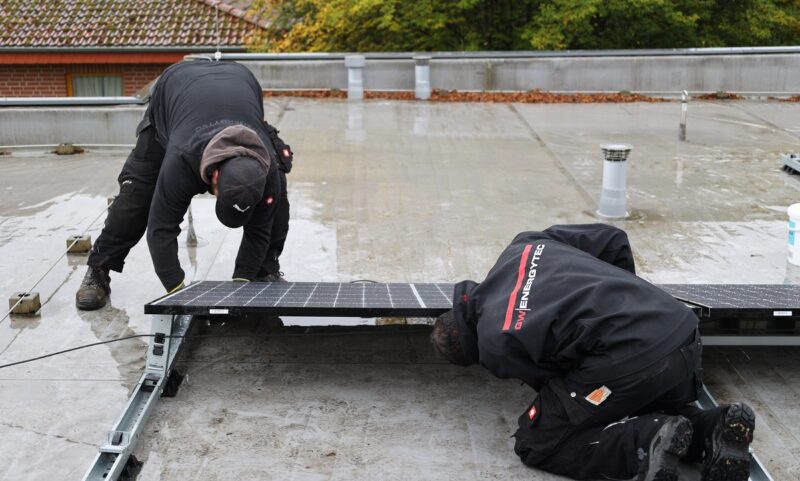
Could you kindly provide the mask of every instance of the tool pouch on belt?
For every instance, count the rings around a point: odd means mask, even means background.
[[[266,129],[278,156],[279,165],[279,169],[288,174],[292,170],[293,153],[290,146],[283,141],[278,135],[279,131],[265,121],[264,122]]]

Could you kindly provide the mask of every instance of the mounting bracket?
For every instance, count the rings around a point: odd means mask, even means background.
[[[144,372],[134,389],[122,414],[99,448],[99,453],[84,477],[84,481],[108,481],[120,479],[133,479],[138,473],[141,464],[132,454],[134,447],[153,408],[162,394],[173,367],[174,362],[177,357],[184,342],[183,336],[189,331],[192,323],[192,316],[184,315],[161,315],[152,317],[152,332],[157,334],[150,339]],[[176,387],[171,387],[173,396]]]

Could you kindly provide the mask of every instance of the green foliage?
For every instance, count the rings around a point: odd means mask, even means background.
[[[544,5],[530,23],[523,35],[534,49],[556,50],[563,49],[668,48],[697,46],[697,17],[694,6],[702,4],[702,1],[630,0],[555,0]]]
[[[756,46],[779,45],[798,45],[800,38],[800,2],[796,0],[721,0],[713,1],[705,0],[709,7],[702,12],[700,25],[702,46]]]
[[[466,50],[500,50],[529,48],[520,33],[535,9],[536,0],[417,0],[413,1],[393,0],[256,0],[251,8],[251,13],[270,20],[271,26],[266,36],[257,39],[251,44],[254,50],[285,51],[399,51]]]
[[[271,26],[264,35],[251,39],[251,49],[288,52],[299,51],[421,51],[473,50],[676,48],[800,44],[800,0],[431,0],[255,0],[250,12],[269,20]]]

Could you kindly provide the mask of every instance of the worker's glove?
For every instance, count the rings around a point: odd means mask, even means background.
[[[179,284],[172,289],[168,291],[168,294],[171,294],[185,287],[184,281],[181,281]]]
[[[250,282],[250,280],[245,278],[233,278],[232,281],[237,282]]]

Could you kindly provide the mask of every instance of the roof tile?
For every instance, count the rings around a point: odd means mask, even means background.
[[[134,46],[151,47],[216,46],[218,41],[221,46],[243,46],[246,38],[257,30],[265,27],[264,22],[249,17],[245,11],[217,0],[3,0],[0,4],[0,47],[84,47],[117,47]]]

